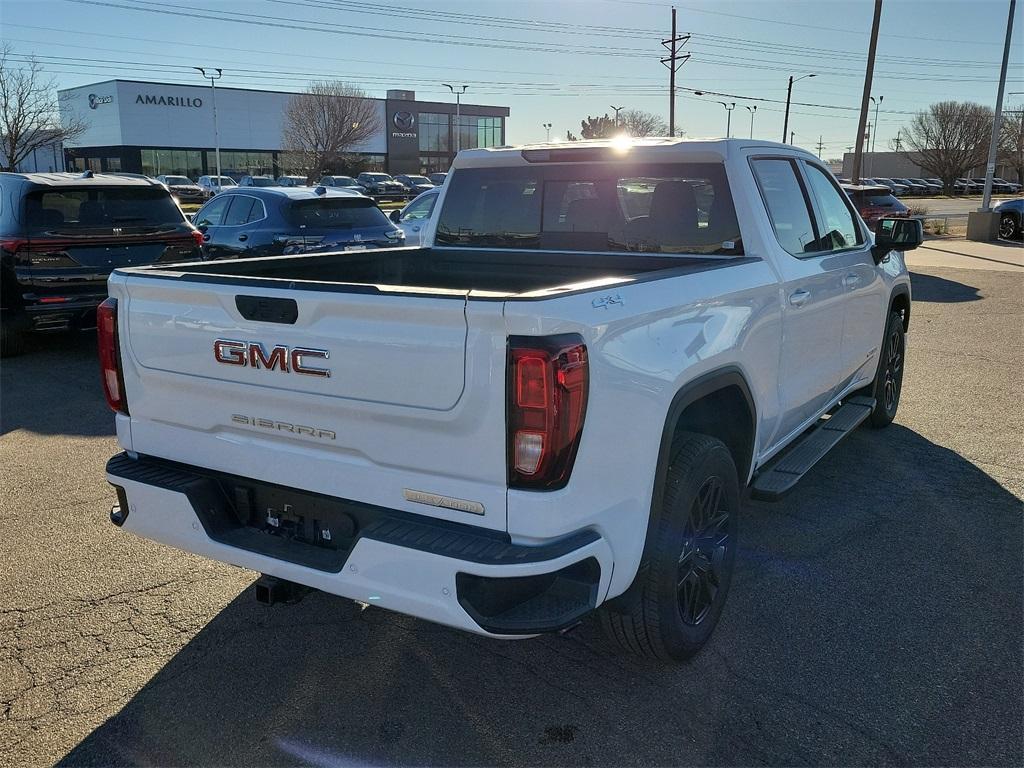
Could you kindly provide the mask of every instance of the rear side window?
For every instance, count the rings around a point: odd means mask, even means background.
[[[579,163],[508,168],[467,168],[454,175],[440,217],[435,243],[448,246],[683,254],[743,254],[739,229],[724,166],[715,163],[641,164],[615,163]]]
[[[26,220],[29,235],[49,233],[73,233],[79,231],[110,231],[116,228],[126,233],[180,226],[184,221],[182,213],[164,188],[148,187],[90,187],[33,191],[26,198]]]
[[[286,205],[286,217],[293,225],[314,228],[332,228],[349,229],[353,228],[387,226],[390,221],[371,200],[362,198],[347,198],[325,198],[293,201]]]
[[[223,226],[240,226],[261,219],[264,215],[262,202],[257,198],[246,195],[234,195],[229,208],[223,220]]]
[[[805,163],[804,167],[814,197],[816,201],[820,219],[818,223],[819,237],[824,250],[837,250],[856,247],[862,243],[861,229],[857,226],[854,215],[840,191],[831,178],[824,170],[810,163]]]
[[[817,243],[809,207],[794,163],[786,159],[754,159],[751,164],[779,243],[790,254],[800,256],[820,250]]]

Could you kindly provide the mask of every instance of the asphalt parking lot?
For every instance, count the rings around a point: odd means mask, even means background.
[[[116,449],[90,336],[48,338],[35,353],[2,363],[0,439],[0,765],[429,765],[528,764],[621,765],[893,764],[1020,765],[1024,760],[1022,552],[1024,283],[1020,272],[922,267],[916,271],[906,379],[898,422],[886,431],[860,430],[839,446],[782,504],[747,504],[737,573],[721,624],[710,646],[687,666],[665,667],[618,655],[589,621],[569,634],[514,643],[483,639],[316,593],[295,605],[259,606],[252,597],[253,573],[206,561],[122,533],[106,520],[114,495],[102,476],[104,463]]]

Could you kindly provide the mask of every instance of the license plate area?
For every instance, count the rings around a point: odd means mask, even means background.
[[[204,477],[188,495],[207,534],[220,543],[323,571],[340,572],[362,528],[380,517],[381,511],[368,505],[231,476]]]

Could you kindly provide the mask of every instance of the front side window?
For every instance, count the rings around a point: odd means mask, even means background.
[[[817,225],[820,236],[821,250],[838,250],[857,247],[863,242],[860,230],[853,214],[839,190],[825,172],[817,166],[808,163],[804,165],[811,190],[816,201],[820,218]]]
[[[423,220],[429,218],[438,196],[437,194],[422,195],[408,206],[401,217],[401,221],[408,221]]]
[[[435,240],[440,245],[587,251],[739,255],[743,253],[738,224],[724,168],[721,163],[640,164],[594,163],[535,165],[518,168],[465,168],[454,175],[440,218]]]
[[[222,224],[224,217],[232,196],[225,195],[216,197],[196,214],[195,220],[199,226],[218,226]]]
[[[797,174],[797,170],[792,160],[780,159],[754,159],[751,164],[779,244],[791,255],[800,256],[820,250],[817,241],[807,200]]]

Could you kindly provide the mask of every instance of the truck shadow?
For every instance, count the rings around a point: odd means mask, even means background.
[[[944,763],[956,749],[966,763],[1018,763],[1022,705],[1019,685],[1022,565],[1020,500],[980,468],[908,429],[895,424],[883,433],[861,429],[828,455],[796,491],[779,505],[747,504],[737,573],[723,619],[710,646],[689,664],[666,666],[620,654],[605,641],[593,619],[568,634],[518,642],[497,642],[374,609],[363,612],[346,600],[315,592],[297,605],[258,606],[249,587],[215,617],[120,710],[67,754],[59,765],[184,764],[265,765],[693,764],[830,763],[840,752],[849,763]]]
[[[4,359],[0,365],[0,434],[22,429],[41,434],[64,434],[86,436],[110,436],[114,434],[114,419],[104,400],[97,354],[95,331],[37,335],[32,338],[25,353],[18,357]]]
[[[952,303],[975,301],[983,298],[980,294],[978,288],[962,283],[933,275],[914,271],[910,273],[912,288],[912,298],[914,302],[929,302]]]

